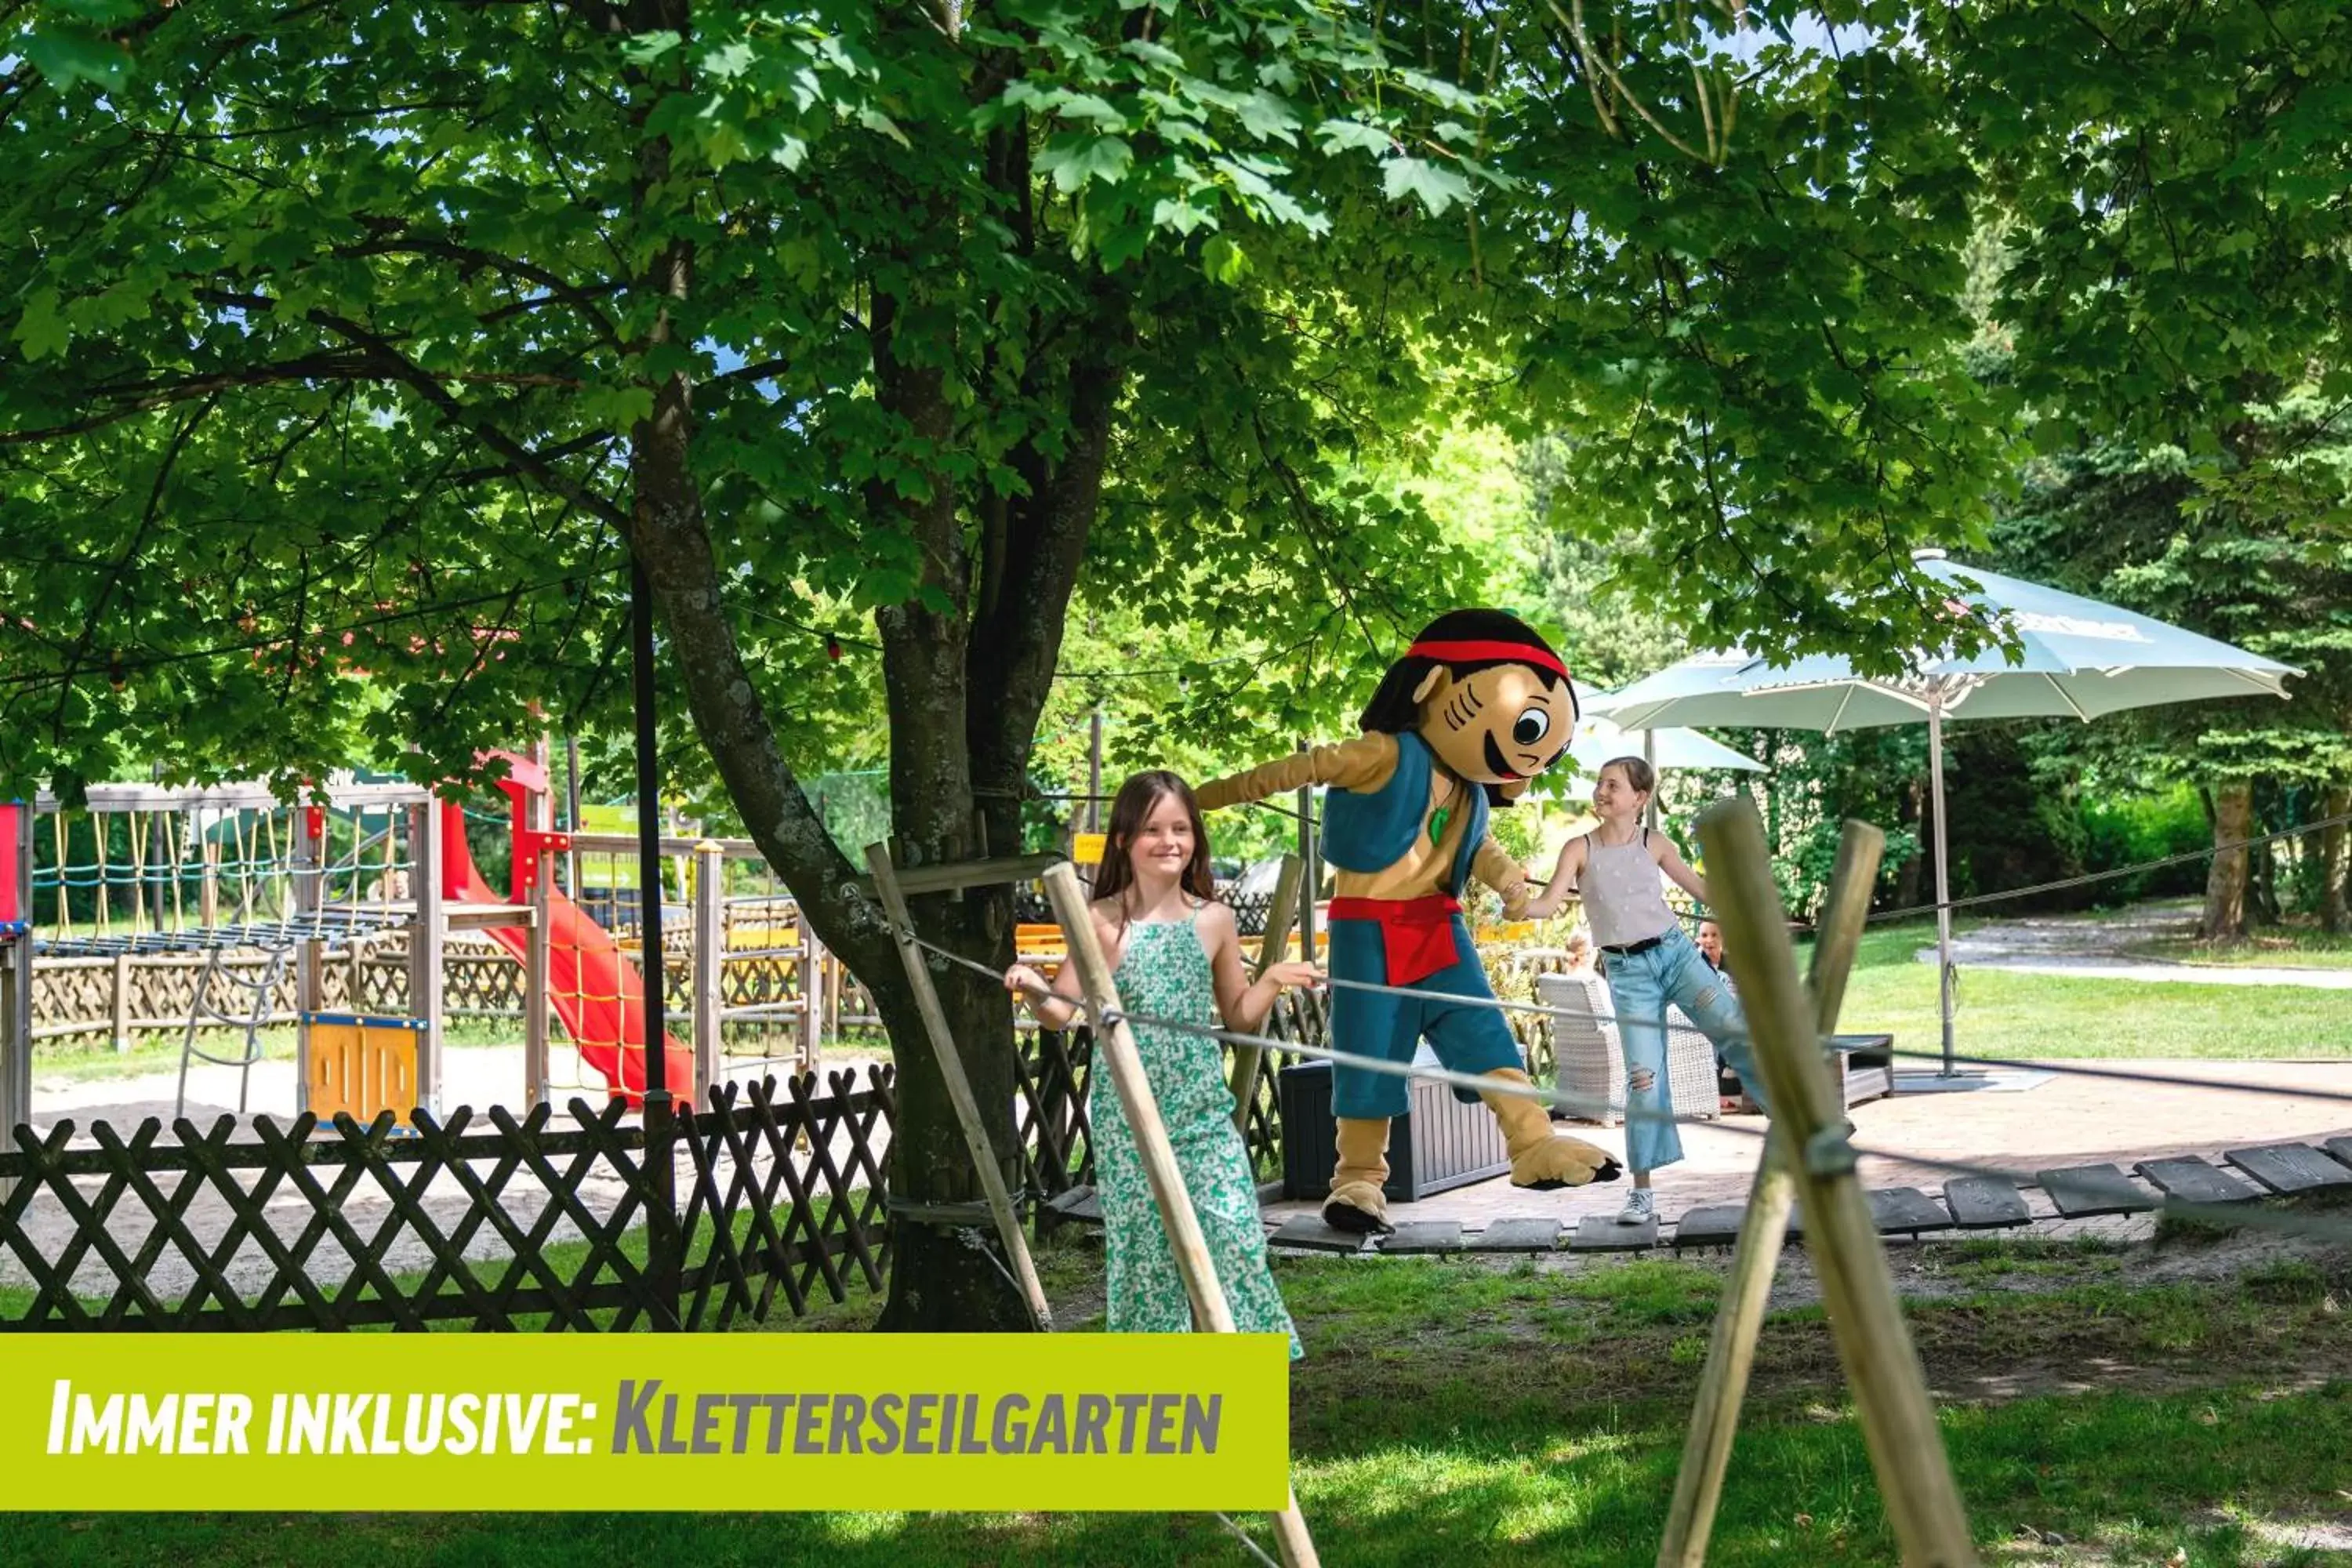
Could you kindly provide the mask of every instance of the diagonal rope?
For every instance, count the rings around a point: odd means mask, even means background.
[[[1046,988],[1024,984],[1024,992],[1054,997],[1091,1016],[1098,1029],[1121,1022],[1204,1037],[1224,1043],[1293,1054],[1385,1076],[1434,1081],[1487,1095],[1530,1100],[1593,1120],[1594,1101],[1558,1089],[1464,1073],[1440,1066],[1402,1063],[1299,1041],[1119,1009],[1104,1011],[1081,999],[1063,997]],[[2161,1194],[2148,1213],[2219,1226],[2268,1230],[2352,1244],[2352,1223],[2245,1205],[2200,1203]],[[2104,1079],[2273,1095],[2352,1103],[2352,1093],[2246,1083],[2211,1082],[2167,1075],[2059,1065],[2049,1069]],[[2015,1173],[1986,1163],[1855,1144],[1843,1136],[1830,1140],[1829,1158],[1873,1156],[1956,1174],[2014,1182]],[[906,932],[918,946],[1003,984],[1003,973]],[[1625,1121],[1674,1122],[1697,1120],[1627,1105],[1621,1110]],[[1760,1141],[1768,1131],[1723,1121],[1720,1131]],[[1374,990],[1402,990],[1360,983]]]
[[[2242,1080],[2190,1079],[2174,1075],[2065,1062],[1957,1056],[1955,1062],[1994,1068],[2029,1069],[2051,1074],[2172,1088],[2224,1089],[2249,1094],[2352,1104],[2352,1091],[2285,1086]],[[1679,1028],[1670,1016],[1642,1016],[1562,1008],[1496,998],[1470,996],[1326,976],[1318,984],[1522,1013],[1581,1023],[1588,1021]],[[1393,1062],[1308,1044],[1221,1031],[1229,1043],[1248,1044],[1328,1059],[1339,1064],[1402,1077],[1447,1072],[1443,1068],[1402,1068]],[[957,965],[1003,984],[1004,973],[910,933],[904,933],[918,946]],[[1122,1015],[1132,1021],[1181,1028],[1202,1028],[1207,1026],[1147,1017],[1129,1012]],[[1599,1103],[1568,1097],[1551,1102],[1589,1119],[1599,1119],[1576,1105]],[[1942,1062],[1942,1054],[1889,1048],[1894,1056]],[[1082,1000],[1025,986],[1039,994],[1084,1010]],[[1659,1117],[1678,1122],[1700,1118]]]
[[[1223,1513],[1215,1513],[1213,1517],[1246,1548],[1255,1560],[1266,1568],[1281,1568],[1280,1564],[1261,1547],[1238,1523]]]

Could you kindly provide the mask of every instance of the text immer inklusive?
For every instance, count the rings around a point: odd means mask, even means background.
[[[648,1455],[1213,1455],[1218,1449],[1223,1395],[1163,1393],[1001,1394],[992,1398],[976,1394],[667,1393],[657,1380],[622,1380],[614,1405],[609,1452]],[[595,1452],[594,1438],[578,1431],[597,1420],[598,1405],[572,1393],[274,1394],[258,1413],[253,1397],[240,1393],[89,1394],[61,1378],[54,1383],[46,1447],[50,1455],[516,1455],[584,1456]]]
[[[1217,1452],[1223,1395],[1166,1393],[1003,1394],[992,1397],[966,1393],[898,1394],[666,1393],[657,1379],[619,1384],[610,1448],[614,1454],[977,1455],[1204,1455]]]
[[[184,1456],[292,1455],[379,1456],[539,1454],[571,1457],[593,1453],[593,1438],[572,1432],[595,1421],[599,1407],[577,1394],[519,1393],[334,1393],[271,1394],[257,1431],[255,1398],[247,1394],[184,1392],[89,1394],[60,1378],[54,1383],[46,1450],[50,1455]]]

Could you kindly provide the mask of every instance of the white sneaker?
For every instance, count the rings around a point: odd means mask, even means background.
[[[1626,1226],[1635,1226],[1654,1221],[1656,1216],[1654,1192],[1651,1189],[1635,1188],[1627,1192],[1624,1204],[1616,1216],[1616,1224]]]

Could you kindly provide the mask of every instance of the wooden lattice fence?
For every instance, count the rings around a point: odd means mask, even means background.
[[[0,1331],[421,1329],[450,1321],[489,1331],[537,1327],[627,1330],[642,1321],[696,1330],[766,1318],[780,1294],[793,1312],[883,1288],[887,1266],[887,1194],[893,1072],[877,1066],[860,1088],[852,1073],[834,1073],[823,1096],[812,1078],[728,1087],[718,1108],[679,1123],[668,1143],[668,1181],[642,1126],[623,1125],[619,1101],[598,1111],[575,1100],[562,1120],[551,1108],[417,1119],[414,1134],[401,1135],[389,1114],[373,1122],[255,1120],[245,1130],[226,1116],[208,1128],[148,1120],[126,1139],[102,1122],[90,1130],[97,1147],[70,1147],[71,1123],[60,1123],[44,1139],[17,1129],[15,1151],[0,1153],[0,1267],[30,1290],[0,1291]],[[679,1216],[676,1246],[653,1258],[646,1220],[665,1208]]]
[[[458,1113],[401,1133],[391,1120],[192,1124],[148,1120],[127,1137],[102,1123],[78,1147],[66,1122],[41,1138],[21,1128],[0,1152],[0,1330],[154,1328],[255,1330],[432,1327],[624,1329],[644,1322],[707,1329],[768,1318],[780,1296],[793,1314],[883,1288],[889,1260],[888,1167],[896,1109],[893,1068],[726,1085],[719,1105],[677,1126],[666,1166],[617,1106]],[[1015,1108],[1029,1198],[1037,1206],[1094,1179],[1087,1095],[1094,1057],[1088,1031],[1025,1033],[1015,1052]],[[1246,1146],[1261,1184],[1279,1180],[1283,1135],[1275,1078],[1295,1057],[1271,1051],[1245,1120]],[[1297,991],[1280,998],[1265,1031],[1275,1039],[1324,1043],[1329,1035],[1324,997]],[[1550,1074],[1549,1022],[1537,1014],[1510,1014],[1539,1082]],[[1525,994],[1548,960],[1487,955],[1504,996]],[[678,1237],[662,1258],[650,1256],[654,1230]],[[676,1227],[647,1226],[662,1211],[678,1216]]]

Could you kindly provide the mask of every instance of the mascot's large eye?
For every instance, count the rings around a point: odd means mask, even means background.
[[[1520,747],[1532,749],[1539,743],[1550,731],[1551,721],[1549,712],[1541,709],[1529,709],[1522,713],[1514,726],[1513,740]]]

